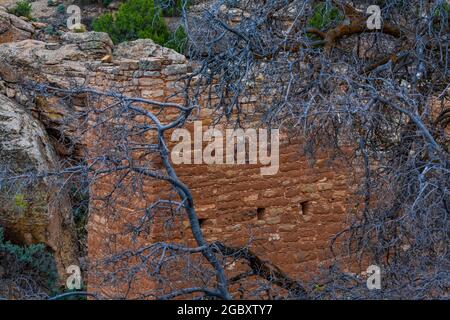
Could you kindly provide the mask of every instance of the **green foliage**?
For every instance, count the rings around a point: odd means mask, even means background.
[[[185,0],[172,0],[166,1],[168,0],[163,1],[159,0],[160,2],[160,6],[163,10],[163,15],[166,16],[180,16],[182,12],[183,8],[184,2],[186,2],[186,6],[185,9],[187,10],[189,7],[189,2]]]
[[[57,281],[58,277],[55,263],[52,255],[45,250],[45,246],[42,244],[35,244],[28,246],[22,246],[14,244],[8,241],[5,241],[3,229],[0,226],[0,264],[6,272],[3,277],[12,279],[19,277],[32,279],[37,285],[49,293],[54,293],[57,288]]]
[[[447,16],[447,19],[450,12],[450,4],[446,2],[442,2],[437,5],[435,10],[434,11],[434,16]]]
[[[64,4],[59,4],[56,9],[59,14],[64,14],[66,13],[66,9]]]
[[[15,208],[21,210],[19,211],[23,211],[27,209],[29,205],[25,198],[24,194],[19,193],[14,196],[13,200]]]
[[[56,30],[56,29],[53,25],[49,25],[47,26],[43,29],[44,33],[48,35],[53,36],[58,34],[58,30]]]
[[[317,5],[314,9],[312,17],[308,21],[308,25],[317,29],[324,30],[329,28],[343,20],[344,16],[342,12],[334,6],[330,6],[324,3],[322,3]]]
[[[449,4],[445,2],[442,2],[437,4],[432,13],[434,18],[434,22],[431,28],[437,32],[440,32],[448,27],[449,22],[450,10],[450,4]]]
[[[21,1],[19,1],[17,2],[15,7],[10,11],[11,13],[17,16],[21,16],[26,17],[30,19],[32,18],[31,15],[31,11],[32,9],[31,4],[29,1],[25,0]]]
[[[172,34],[169,30],[162,16],[162,9],[155,5],[155,0],[129,0],[120,6],[118,12],[114,14],[108,13],[101,16],[94,20],[92,27],[96,31],[107,32],[115,44],[126,41],[130,41],[142,38],[148,38],[161,45],[170,47],[176,50],[180,50],[184,48],[184,43],[186,38],[184,30],[179,29]]]
[[[98,5],[101,1],[101,5],[106,8],[110,4],[114,1],[112,0],[100,0],[102,1],[94,0],[78,0],[79,3],[84,6],[85,5],[92,5],[90,4]]]
[[[180,25],[167,41],[164,45],[169,48],[173,49],[178,52],[184,52],[187,44],[187,35],[183,26]]]
[[[169,32],[162,18],[160,10],[154,6],[154,0],[129,0],[121,5],[117,13],[113,15],[109,13],[101,16],[93,22],[93,27],[95,31],[103,31],[109,33],[114,43],[119,43],[125,41],[135,40],[139,38],[152,38],[156,43],[163,44],[169,36]]]
[[[325,285],[315,284],[314,283],[313,290],[316,292],[321,292],[325,290]]]
[[[122,41],[122,37],[119,32],[118,28],[115,24],[114,18],[112,14],[108,13],[101,15],[93,21],[92,28],[96,31],[107,32],[110,36],[114,43],[118,43]]]
[[[85,25],[81,25],[78,27],[71,28],[73,29],[71,31],[75,33],[82,33],[86,32],[86,30],[84,26]]]
[[[47,6],[51,7],[56,6],[56,5],[55,1],[51,0],[48,0],[47,2]]]
[[[102,0],[102,3],[104,7],[108,7],[108,5],[114,0]]]

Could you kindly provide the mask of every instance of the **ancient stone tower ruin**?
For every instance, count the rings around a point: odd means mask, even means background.
[[[214,241],[219,240],[231,246],[247,246],[262,259],[266,260],[294,278],[310,277],[321,264],[325,265],[330,258],[329,242],[331,238],[345,226],[349,192],[353,182],[352,174],[344,162],[332,160],[327,151],[321,151],[313,162],[302,152],[302,141],[282,139],[280,147],[280,166],[277,174],[270,176],[260,176],[260,165],[251,164],[233,165],[212,165],[196,164],[175,166],[179,177],[192,190],[202,230],[207,240]],[[76,138],[76,124],[63,121],[74,110],[83,110],[86,102],[82,97],[72,100],[68,106],[49,96],[30,95],[23,83],[30,81],[49,84],[63,89],[75,86],[83,86],[102,91],[116,91],[126,95],[162,101],[182,102],[182,96],[175,95],[180,87],[179,78],[190,71],[190,65],[185,57],[171,50],[156,45],[150,40],[139,40],[114,47],[106,34],[92,32],[79,34],[69,33],[63,35],[60,43],[46,43],[32,39],[0,45],[0,59],[5,67],[0,70],[5,93],[27,107],[46,127],[48,132],[55,133],[63,125],[67,136],[78,144],[77,148],[68,150],[62,145],[55,144],[59,155],[66,156],[86,150],[87,154],[96,152],[95,144],[103,139],[107,142],[108,136]],[[105,210],[100,199],[111,187],[114,176],[98,180],[90,189],[90,211],[88,227],[88,250],[90,265],[94,275],[89,275],[89,290],[112,296],[123,294],[123,286],[103,286],[96,279],[94,262],[127,248],[162,241],[193,243],[188,222],[185,217],[179,217],[167,232],[162,221],[156,221],[147,234],[140,234],[134,239],[123,232],[128,222],[137,220],[133,210],[143,207],[167,188],[161,183],[144,183],[142,197],[132,197],[125,190],[112,211]],[[156,284],[142,280],[132,289],[138,292]],[[203,110],[199,116],[205,126],[209,125],[208,110]],[[240,266],[231,264],[226,268],[231,273]]]
[[[353,178],[345,162],[332,160],[330,154],[323,150],[313,162],[303,153],[301,141],[283,139],[280,148],[280,167],[278,173],[272,176],[260,176],[260,165],[226,165],[184,164],[175,166],[180,179],[193,191],[196,208],[203,233],[209,241],[222,241],[231,246],[239,247],[249,245],[250,249],[263,259],[269,261],[294,278],[307,278],[312,276],[321,265],[325,266],[330,257],[330,239],[345,227],[349,193]],[[111,63],[99,65],[91,74],[90,85],[101,89],[120,88],[126,94],[163,101],[179,102],[181,97],[173,95],[179,87],[178,79],[189,71],[189,63],[185,58],[172,51],[160,48],[149,41],[140,40],[116,48]],[[124,193],[121,203],[113,215],[104,211],[101,202],[91,202],[91,215],[89,225],[89,254],[92,261],[115,250],[163,241],[173,241],[194,244],[187,217],[178,219],[168,230],[162,221],[156,221],[147,234],[141,235],[133,242],[116,227],[134,219],[133,212],[151,200],[155,200],[166,186],[156,183],[149,183],[144,186],[147,195],[129,202],[129,193]],[[112,182],[109,178],[96,184],[92,191],[92,196],[110,193]],[[119,294],[123,288],[104,288],[93,285],[92,289],[113,296]],[[199,116],[205,126],[209,124],[207,110]],[[142,291],[145,282],[139,281],[134,290]],[[230,272],[240,267],[232,264],[228,268]]]

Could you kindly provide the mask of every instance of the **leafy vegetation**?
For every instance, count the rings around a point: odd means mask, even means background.
[[[59,14],[64,14],[66,13],[66,9],[64,4],[59,4],[56,9]]]
[[[45,34],[52,36],[58,35],[59,32],[58,31],[55,27],[56,26],[51,25],[47,25],[49,26],[46,26],[43,30]]]
[[[100,0],[102,1],[94,0],[78,0],[78,4],[79,3],[84,6],[84,5],[88,5],[93,4],[98,5],[100,2],[102,6],[106,8],[110,4],[114,1],[112,0]]]
[[[31,3],[27,0],[22,0],[24,1],[19,1],[17,2],[15,7],[11,10],[9,11],[13,14],[17,16],[22,16],[27,18],[32,19],[31,12],[32,6],[31,8]]]
[[[20,289],[19,295],[23,295],[32,296],[38,294],[54,294],[57,290],[57,279],[58,279],[56,267],[53,256],[45,250],[44,244],[35,244],[27,246],[21,246],[4,240],[4,230],[0,226],[0,265],[5,272],[1,275],[2,281],[9,281],[15,283]]]
[[[18,209],[22,210],[26,210],[27,209],[29,205],[25,198],[24,194],[20,193],[19,193],[15,195],[13,200],[14,202],[14,206]]]
[[[450,12],[450,4],[445,2],[442,2],[437,5],[435,10],[434,11],[433,15],[435,16],[444,15],[448,16],[448,15]]]
[[[308,24],[310,26],[322,30],[327,29],[343,20],[344,16],[340,10],[333,6],[327,5],[326,3],[322,3],[317,5],[314,9],[312,17],[309,19]]]
[[[184,52],[185,49],[187,44],[187,35],[183,26],[180,25],[167,41],[164,45],[177,51],[178,52]]]
[[[102,4],[104,7],[108,7],[109,5],[110,3],[111,5],[112,0],[102,0]]]
[[[188,1],[180,0],[159,0],[159,6],[162,8],[164,17],[165,16],[180,16],[182,12],[183,8],[184,2],[186,2],[186,6],[185,9],[187,10],[189,7],[189,3]]]
[[[98,31],[107,32],[115,44],[126,41],[130,41],[142,38],[152,39],[156,43],[171,48],[180,52],[184,50],[186,39],[186,35],[182,27],[178,28],[175,32],[171,33],[168,28],[162,16],[162,9],[156,5],[154,0],[129,0],[121,5],[117,13],[113,14],[109,13],[102,15],[93,21],[93,30]]]

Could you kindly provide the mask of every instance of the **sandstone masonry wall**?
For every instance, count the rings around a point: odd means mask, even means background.
[[[319,153],[314,164],[302,153],[301,142],[283,141],[280,147],[280,168],[278,174],[271,176],[260,176],[260,165],[180,165],[175,167],[181,180],[189,186],[193,194],[202,229],[208,241],[220,240],[231,246],[244,246],[250,243],[250,248],[262,258],[270,261],[294,278],[306,278],[314,275],[318,268],[330,259],[329,243],[332,237],[344,228],[346,220],[346,209],[349,204],[349,191],[354,180],[348,166],[342,160],[333,161],[327,152]],[[103,89],[114,88],[130,95],[164,101],[174,93],[179,86],[177,78],[189,71],[189,66],[183,57],[173,52],[145,55],[145,42],[132,45],[128,50],[116,49],[110,63],[99,65],[90,76],[89,85]],[[101,209],[101,203],[91,202],[91,216],[89,226],[89,253],[92,261],[113,251],[159,241],[173,241],[194,244],[187,219],[179,220],[169,232],[160,223],[155,223],[149,235],[141,236],[135,244],[125,237],[111,235],[121,232],[117,227],[135,219],[134,210],[155,199],[168,186],[161,183],[150,183],[144,187],[148,197],[124,196],[113,216]],[[113,179],[105,179],[96,184],[91,197],[109,192]],[[93,285],[92,290],[100,290],[107,294],[117,293],[120,289],[100,288]],[[228,269],[231,273],[238,267],[231,265]],[[182,98],[176,97],[168,100],[178,102]],[[135,290],[145,290],[141,281],[141,287]],[[123,52],[130,52],[124,59]],[[114,56],[118,51],[122,57]]]

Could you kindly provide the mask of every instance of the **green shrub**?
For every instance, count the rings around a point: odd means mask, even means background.
[[[66,13],[66,9],[64,4],[59,4],[56,9],[59,14],[64,14]]]
[[[450,14],[450,4],[449,4],[445,2],[442,2],[437,4],[433,11],[434,21],[432,28],[434,31],[439,32],[445,29],[449,22]]]
[[[82,5],[82,6],[95,4],[96,5],[100,4],[100,2],[102,6],[106,8],[109,4],[113,2],[115,0],[100,0],[102,1],[96,0],[78,0],[78,3]]]
[[[58,278],[55,261],[52,255],[46,251],[44,244],[35,244],[27,246],[20,246],[4,240],[4,235],[3,230],[0,226],[0,265],[6,273],[1,276],[5,279],[13,280],[16,285],[20,287],[21,282],[16,279],[29,279],[35,283],[39,289],[49,294],[55,293],[57,289],[57,282]],[[26,288],[14,288],[18,292]],[[32,292],[36,294],[43,292]],[[27,282],[22,284],[26,286]]]
[[[58,30],[52,25],[47,25],[49,26],[46,26],[43,30],[45,34],[52,36],[54,36],[58,34]]]
[[[176,31],[172,33],[171,37],[168,39],[164,45],[169,48],[173,49],[178,52],[184,52],[186,47],[187,41],[187,35],[183,26],[180,25],[176,30]]]
[[[445,2],[442,2],[437,5],[434,11],[434,16],[438,16],[442,15],[444,16],[450,14],[450,4]]]
[[[160,5],[163,10],[163,15],[166,16],[180,16],[182,12],[183,8],[183,4],[186,0],[158,0]],[[189,3],[190,2],[186,1],[186,9],[190,8],[189,7]]]
[[[334,6],[330,6],[324,3],[322,3],[317,5],[314,9],[312,17],[308,21],[308,26],[316,28],[322,30],[327,29],[338,23],[343,20],[344,16],[342,12]]]
[[[17,2],[15,7],[10,11],[11,13],[17,16],[22,16],[31,19],[31,13],[32,7],[30,2],[26,0],[22,0],[24,1],[19,1]]]
[[[121,5],[117,13],[113,14],[107,13],[95,19],[92,26],[95,31],[107,32],[110,36],[112,40],[116,44],[122,42],[135,40],[141,38],[147,38],[152,39],[155,43],[181,51],[184,47],[184,43],[186,38],[184,30],[179,29],[172,34],[169,30],[162,16],[162,9],[155,5],[155,0],[129,0]]]
[[[25,210],[29,207],[29,203],[28,202],[25,198],[24,194],[18,193],[20,194],[16,194],[13,199],[14,205],[16,208],[21,210]]]
[[[108,7],[109,3],[110,5],[113,0],[102,0],[102,4],[104,7]]]

